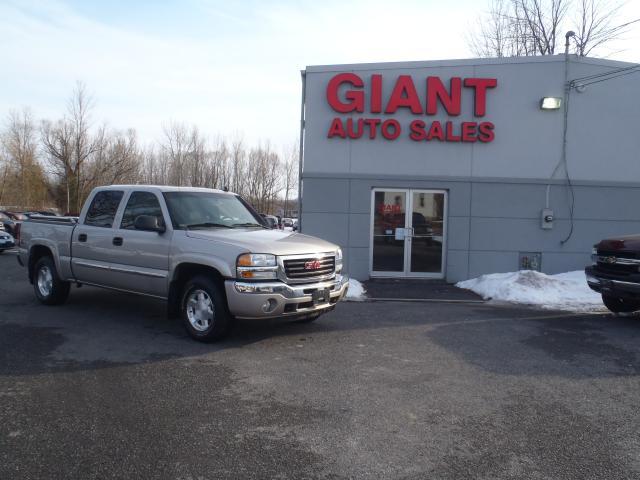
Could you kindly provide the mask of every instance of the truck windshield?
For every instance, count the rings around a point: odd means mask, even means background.
[[[258,216],[251,211],[249,206],[241,199],[235,195],[207,192],[165,192],[164,195],[174,229],[219,228],[264,227]]]

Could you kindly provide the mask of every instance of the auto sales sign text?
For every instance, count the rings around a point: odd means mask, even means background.
[[[372,74],[366,80],[354,73],[339,73],[331,78],[327,85],[326,98],[329,105],[336,112],[350,115],[336,116],[331,122],[327,134],[328,138],[355,139],[371,139],[382,138],[393,141],[404,135],[416,142],[429,141],[452,142],[492,142],[495,137],[493,122],[482,120],[487,110],[487,99],[491,89],[497,88],[497,80],[493,78],[471,78],[452,77],[446,83],[438,76],[428,76],[415,83],[411,75],[400,75],[394,79],[390,95],[383,95],[384,82],[391,81],[380,74]],[[393,116],[403,110],[417,117],[404,125]],[[470,90],[473,94],[472,106],[462,103],[463,90]],[[452,117],[465,116],[469,121],[429,119],[435,116],[442,118],[443,114]]]

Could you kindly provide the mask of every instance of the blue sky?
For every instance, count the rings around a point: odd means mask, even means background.
[[[77,79],[84,82],[95,99],[94,123],[106,122],[116,128],[135,127],[145,143],[160,139],[163,122],[176,121],[196,124],[208,135],[242,135],[251,143],[268,140],[280,147],[296,141],[300,103],[300,70],[308,65],[384,61],[421,60],[471,57],[464,37],[486,5],[485,0],[448,2],[423,0],[391,1],[228,1],[206,0],[162,1],[0,0],[0,63],[3,72],[0,93],[0,117],[11,109],[30,106],[36,118],[59,118]],[[609,58],[640,62],[640,28],[635,28],[623,43],[614,46]],[[623,19],[640,18],[640,1],[628,2]]]

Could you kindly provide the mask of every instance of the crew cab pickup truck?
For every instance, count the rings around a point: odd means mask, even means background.
[[[19,263],[27,268],[29,280],[39,301],[50,306],[66,302],[72,284],[98,286],[167,300],[169,314],[180,317],[188,333],[197,340],[212,341],[225,336],[235,318],[252,319],[287,317],[309,321],[334,308],[347,292],[348,280],[342,273],[342,253],[339,247],[324,240],[301,234],[269,229],[259,214],[237,194],[210,189],[134,185],[99,187],[91,192],[78,218],[33,216],[23,223],[19,243]]]
[[[615,313],[632,312],[640,309],[640,234],[602,240],[592,248],[592,265],[587,267],[585,271],[589,287],[602,295],[603,302],[608,309]]]

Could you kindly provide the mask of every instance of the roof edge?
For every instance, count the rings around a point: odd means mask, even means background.
[[[310,73],[319,73],[350,70],[355,71],[377,69],[375,70],[396,69],[400,68],[409,69],[415,69],[433,67],[454,67],[514,64],[549,63],[564,62],[564,53],[558,55],[480,58],[435,60],[367,63],[321,65],[307,66],[303,72]],[[621,67],[637,65],[636,63],[589,57],[580,57],[574,54],[570,58],[570,62],[611,67]]]

